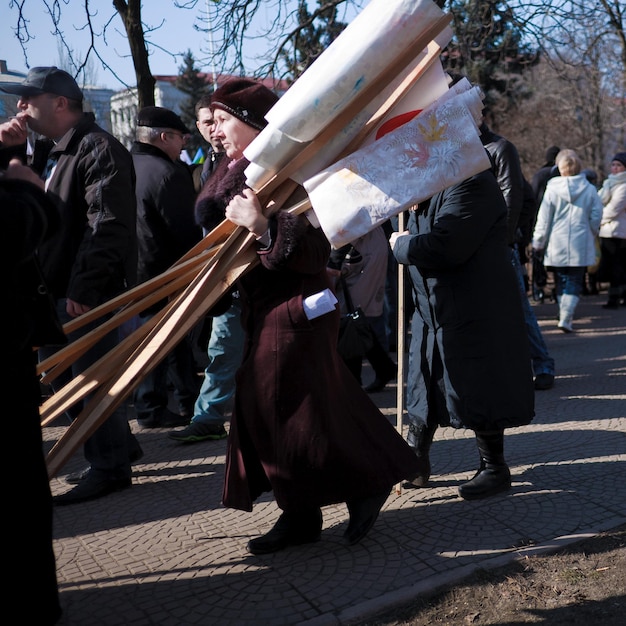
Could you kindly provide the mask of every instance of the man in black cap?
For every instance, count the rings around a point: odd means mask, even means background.
[[[178,159],[190,132],[175,112],[162,107],[150,106],[142,109],[137,116],[136,140],[131,149],[136,176],[138,259],[137,282],[149,280],[168,269],[201,239],[202,233],[194,218],[195,192],[191,170]],[[134,404],[139,425],[144,428],[174,427],[186,424],[193,413],[193,406],[199,388],[192,348],[188,339],[183,339],[170,354],[140,382],[135,393]],[[168,409],[168,375],[174,386],[174,392],[180,415]],[[144,323],[163,307],[166,302],[160,302],[140,314]]]
[[[37,67],[30,70],[23,84],[0,87],[4,91],[19,95],[17,116],[0,126],[0,143],[7,148],[26,145],[28,129],[42,136],[35,144],[30,166],[45,180],[45,190],[59,208],[61,226],[55,234],[38,248],[38,256],[50,291],[55,298],[60,319],[66,323],[117,295],[133,283],[136,272],[136,230],[135,177],[131,155],[114,137],[96,125],[94,115],[82,111],[83,94],[73,78],[66,72],[55,67]],[[54,498],[56,504],[70,504],[100,497],[131,486],[131,461],[142,457],[141,447],[130,431],[124,404],[112,413],[85,443],[84,454],[91,467],[87,471],[73,477],[76,486],[68,492]],[[51,384],[56,390],[68,383],[117,345],[119,335],[114,330],[72,364],[71,371],[63,372]],[[100,324],[100,319],[69,334],[68,339],[73,342]],[[72,420],[79,414],[90,396],[67,411]],[[54,348],[40,349],[40,358],[45,359],[54,352]]]

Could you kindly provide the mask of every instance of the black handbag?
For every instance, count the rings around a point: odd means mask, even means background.
[[[362,357],[373,347],[374,341],[373,332],[367,319],[360,307],[354,307],[345,278],[341,276],[341,281],[347,308],[349,313],[340,319],[340,323],[338,344],[337,348],[341,357],[346,360]]]

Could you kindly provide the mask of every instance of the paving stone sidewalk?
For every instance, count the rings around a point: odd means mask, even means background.
[[[95,501],[55,509],[55,546],[64,615],[58,626],[271,626],[301,624],[320,626],[358,623],[369,615],[437,587],[456,582],[477,568],[498,567],[521,555],[550,550],[626,522],[626,308],[604,310],[605,294],[582,298],[572,336],[556,330],[556,305],[547,301],[534,307],[558,370],[555,388],[536,392],[536,418],[530,426],[507,431],[504,449],[514,477],[511,492],[482,501],[465,502],[457,496],[457,486],[472,476],[479,460],[471,431],[439,429],[432,451],[433,475],[430,488],[391,494],[373,530],[360,544],[347,548],[341,541],[348,517],[344,504],[325,508],[322,541],[261,557],[247,554],[246,541],[269,530],[280,513],[269,494],[258,502],[252,514],[225,509],[220,505],[226,440],[183,445],[166,438],[167,429],[141,430],[131,421],[146,454],[134,468],[133,488]],[[396,386],[390,384],[384,392],[371,396],[395,424]],[[54,495],[70,488],[63,477],[85,465],[78,453],[51,482]],[[62,425],[43,429],[48,449],[64,431]]]

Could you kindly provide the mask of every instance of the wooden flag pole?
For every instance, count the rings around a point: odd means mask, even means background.
[[[167,309],[163,309],[159,314],[137,329],[118,346],[89,368],[73,381],[54,394],[42,407],[43,424],[47,424],[53,421],[71,406],[83,399],[95,389],[117,374],[121,366],[138,344],[165,314]],[[218,298],[230,285],[227,279],[225,285],[220,293],[210,298],[204,303],[206,311],[216,302]],[[290,208],[291,212],[300,212],[310,208],[310,203],[307,197],[305,200]],[[231,233],[231,240],[249,236],[247,229],[240,229],[235,233]],[[161,349],[157,360],[153,361],[155,366],[168,352]],[[289,185],[289,194],[285,193],[280,199],[285,202],[293,189],[296,185]],[[236,258],[241,252],[241,242],[231,254]],[[145,298],[136,305],[140,309],[147,303]],[[175,302],[171,302],[169,310],[173,310],[179,305]],[[212,265],[209,261],[204,268],[207,272]],[[239,228],[230,223],[230,230]],[[148,371],[144,368],[142,372],[142,377]],[[195,277],[197,281],[198,272],[194,271]],[[251,238],[246,247],[255,239]],[[161,345],[160,338],[155,344]],[[224,246],[220,245],[220,253]],[[200,319],[203,313],[198,313]],[[249,262],[248,267],[253,266]],[[257,258],[255,253],[253,259]],[[181,335],[178,340],[182,339]]]
[[[213,231],[205,236],[203,240],[193,248],[194,254],[187,253],[184,257],[178,260],[175,265],[164,272],[120,294],[65,324],[63,328],[66,333],[72,332],[91,322],[96,320],[103,316],[145,296],[175,280],[192,268],[197,268],[213,256],[222,245],[223,241],[216,242],[212,236],[217,230],[222,233],[227,229],[230,235],[234,229],[234,224],[224,221]],[[201,242],[203,246],[199,247]]]
[[[99,386],[118,373],[119,369],[137,346],[165,313],[165,308],[136,329],[112,350],[77,376],[42,403],[40,409],[41,425],[46,426],[54,421],[70,408],[83,399]],[[102,362],[106,358],[106,368],[102,368]]]
[[[48,455],[47,460],[49,476],[54,476],[74,452],[124,400],[143,377],[157,365],[231,285],[238,278],[258,263],[258,255],[251,245],[256,239],[246,230],[238,227],[231,237],[235,241],[229,246],[224,246],[217,257],[226,256],[227,274],[222,276],[214,267],[206,268],[205,276],[198,276],[179,299],[186,302],[173,302],[130,357],[114,369],[119,376],[114,380],[110,377],[104,385],[97,382],[98,389],[81,413],[57,442]],[[105,372],[110,371],[112,359],[119,364],[124,347],[105,356],[89,372],[92,382],[103,380]],[[290,209],[293,213],[299,213],[311,207],[307,198]],[[76,396],[65,400],[71,405],[75,403]],[[83,380],[80,385],[85,386],[87,381]],[[95,386],[91,386],[85,397]]]
[[[216,302],[236,279],[251,267],[258,258],[255,250],[245,240],[235,247],[227,274],[217,281],[207,280],[205,273],[198,277],[179,298],[166,311],[163,317],[149,333],[140,345],[119,369],[117,377],[100,386],[83,410],[47,455],[48,472],[50,477],[54,476],[74,452],[125,399],[145,375],[150,371],[167,355],[202,316],[206,314],[206,302]],[[248,239],[256,240],[252,235]],[[100,363],[102,368],[106,364]]]
[[[42,360],[38,365],[37,371],[41,374],[41,380],[42,384],[48,384],[54,380],[78,358],[86,352],[107,334],[148,307],[171,296],[174,291],[178,291],[188,285],[198,273],[198,269],[194,267],[189,270],[167,285],[151,293],[146,297],[134,303],[129,303],[114,315],[81,337],[62,348],[46,359]]]
[[[404,266],[398,262],[398,287],[397,310],[397,337],[396,341],[397,351],[397,389],[396,400],[397,404],[396,423],[396,428],[400,435],[403,436],[404,391],[405,363],[405,295]],[[405,216],[403,211],[398,216],[398,232],[403,232],[405,229]],[[402,483],[396,484],[396,492],[398,495],[402,493]]]

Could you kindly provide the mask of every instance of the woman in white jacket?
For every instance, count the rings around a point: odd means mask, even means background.
[[[626,296],[626,151],[615,154],[611,162],[611,172],[598,193],[604,205],[599,233],[601,248],[601,270],[609,281],[608,302],[602,306],[606,308],[617,308],[622,297],[622,304],[626,304],[624,300]]]
[[[544,264],[554,272],[557,301],[559,305],[559,317],[558,328],[568,333],[573,331],[572,322],[583,286],[586,267],[595,263],[595,249],[594,240],[599,228],[602,214],[602,205],[596,189],[581,172],[581,163],[574,150],[562,150],[557,154],[556,163],[560,176],[549,179],[539,210],[533,235],[532,248],[537,251],[545,251]]]

